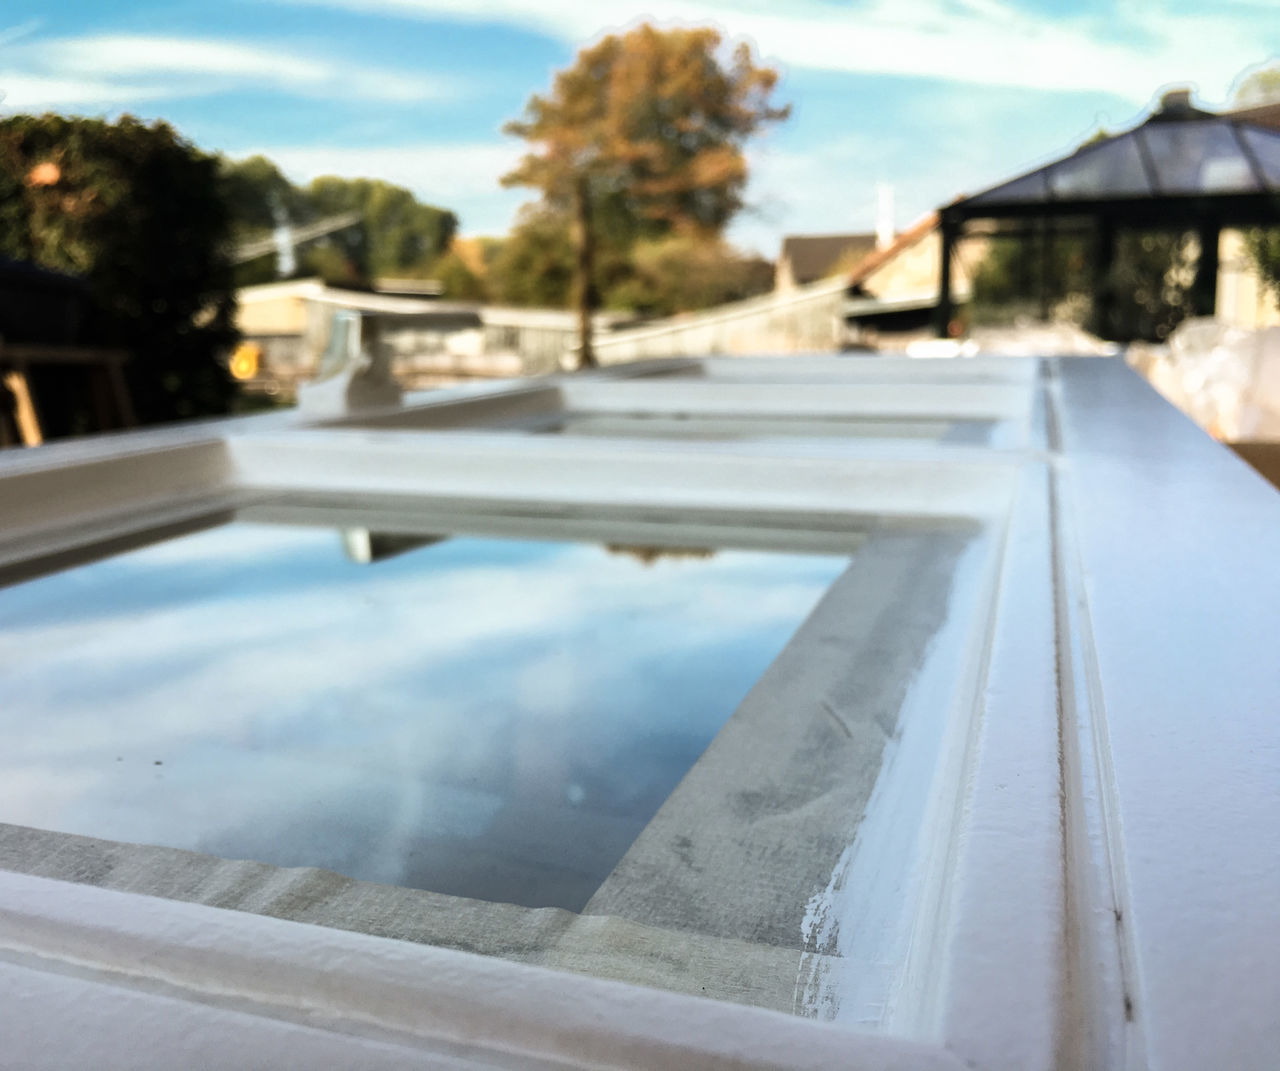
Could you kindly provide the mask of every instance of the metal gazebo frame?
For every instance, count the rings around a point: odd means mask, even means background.
[[[1117,235],[1123,230],[1196,231],[1202,249],[1192,289],[1192,304],[1197,315],[1213,315],[1218,271],[1218,240],[1222,228],[1280,225],[1280,131],[1243,116],[1211,113],[1192,107],[1187,90],[1165,94],[1160,107],[1141,124],[1115,136],[1098,139],[1053,162],[940,209],[942,250],[936,322],[939,337],[947,336],[955,307],[951,291],[952,253],[971,221],[982,220],[1024,225],[1016,234],[1040,234],[1047,249],[1056,222],[1085,219],[1095,247],[1092,267],[1094,318],[1105,332],[1112,320],[1113,303],[1108,281],[1114,260]]]

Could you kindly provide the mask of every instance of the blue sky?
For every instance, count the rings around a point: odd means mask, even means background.
[[[793,117],[752,147],[751,211],[736,221],[730,237],[772,257],[783,234],[872,229],[878,181],[893,184],[899,226],[958,193],[977,190],[1068,149],[1099,126],[1120,128],[1139,118],[1163,86],[1190,83],[1206,106],[1225,104],[1240,73],[1280,56],[1278,0],[788,0],[705,0],[638,5],[621,0],[220,0],[5,0],[0,19],[0,112],[48,110],[166,119],[200,146],[239,155],[265,151],[298,181],[326,173],[385,177],[459,213],[464,233],[502,233],[529,192],[501,190],[496,180],[520,152],[499,130],[586,42],[649,17],[661,24],[715,24],[733,41],[746,40],[783,72],[780,98],[793,104]]]

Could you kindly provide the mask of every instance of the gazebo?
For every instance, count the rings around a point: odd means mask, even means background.
[[[1002,234],[1038,238],[1046,251],[1057,233],[1088,234],[1092,239],[1091,275],[1095,322],[1104,334],[1112,320],[1110,277],[1118,235],[1124,230],[1196,232],[1201,252],[1191,290],[1191,304],[1196,315],[1213,315],[1218,271],[1218,240],[1222,228],[1280,224],[1280,131],[1252,120],[1247,114],[1215,114],[1193,107],[1186,89],[1165,94],[1158,109],[1136,128],[1086,144],[1068,156],[940,209],[942,252],[936,320],[939,336],[947,335],[952,319],[951,273],[953,249],[978,220],[998,224]]]

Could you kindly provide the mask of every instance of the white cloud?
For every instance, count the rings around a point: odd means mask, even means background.
[[[1172,81],[1193,81],[1211,98],[1224,98],[1240,67],[1280,43],[1273,32],[1269,43],[1247,10],[1192,14],[1149,2],[1137,8],[1120,0],[1107,18],[1055,18],[1014,7],[999,0],[877,0],[839,5],[819,0],[791,0],[785,6],[715,0],[653,0],[641,9],[619,0],[603,0],[586,6],[574,0],[546,0],[536,6],[513,0],[305,0],[285,0],[368,12],[456,20],[512,23],[574,43],[644,18],[666,23],[715,23],[736,37],[753,38],[763,54],[792,67],[848,72],[934,77],[963,83],[1065,91],[1103,91],[1144,104],[1158,88]]]
[[[97,79],[12,73],[8,70],[0,70],[0,110],[11,112],[30,112],[89,107],[104,108],[172,95],[169,91],[157,86],[145,86],[129,82],[114,82]]]
[[[343,145],[315,146],[257,146],[235,151],[234,155],[250,155],[258,151],[270,157],[294,182],[305,183],[323,174],[347,177],[374,176],[411,189],[421,200],[447,207],[459,215],[464,233],[500,233],[508,229],[517,206],[537,196],[531,190],[505,190],[498,185],[501,175],[513,168],[522,151],[515,142],[487,142],[445,142],[366,147]]]
[[[409,102],[446,99],[458,95],[458,84],[445,79],[351,64],[260,45],[234,41],[146,35],[110,34],[6,44],[0,36],[0,90],[5,110],[89,106],[106,107],[140,101],[197,95],[241,88],[269,89],[327,99],[353,98],[387,102]]]

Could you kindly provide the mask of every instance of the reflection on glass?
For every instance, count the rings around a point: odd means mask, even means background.
[[[541,432],[582,436],[610,436],[713,441],[736,440],[807,441],[827,439],[847,445],[850,439],[905,439],[935,442],[987,442],[991,436],[994,422],[984,420],[806,417],[787,418],[675,413],[650,415],[577,411],[541,428]]]
[[[1255,177],[1229,125],[1213,121],[1146,124],[1141,131],[1159,178],[1161,194],[1233,193],[1257,192],[1258,188]]]
[[[974,204],[1034,201],[1044,200],[1047,193],[1047,185],[1045,171],[1039,170],[1028,175],[1019,177],[972,198]]]
[[[708,548],[677,548],[647,545],[629,544],[607,544],[606,549],[612,554],[628,556],[646,566],[665,560],[680,559],[707,559],[713,557],[716,552]]]
[[[0,821],[280,864],[323,866],[354,877],[500,901],[579,908],[596,889],[845,563],[842,558],[741,552],[631,557],[588,545],[473,539],[448,540],[366,565],[350,561],[332,530],[238,524],[175,540],[0,591],[0,723],[6,744],[0,764]]]
[[[1280,133],[1271,130],[1241,125],[1239,134],[1259,167],[1269,190],[1280,193]]]
[[[1132,137],[1123,137],[1084,149],[1050,168],[1048,174],[1050,188],[1055,198],[1070,199],[1102,199],[1119,196],[1148,195],[1152,192],[1137,145]]]
[[[442,536],[422,536],[372,531],[367,528],[347,528],[340,531],[344,550],[351,561],[363,564],[372,564],[439,541]]]

